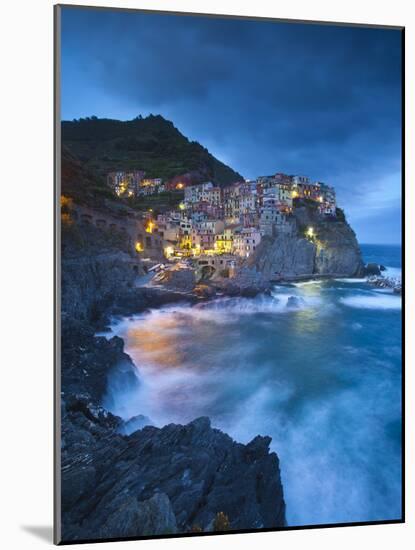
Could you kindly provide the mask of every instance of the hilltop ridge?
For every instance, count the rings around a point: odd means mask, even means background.
[[[222,186],[243,180],[243,176],[216,158],[198,142],[189,140],[171,122],[160,115],[150,115],[144,118],[140,116],[128,121],[93,117],[82,118],[71,121],[62,121],[62,143],[68,150],[82,161],[88,169],[95,173],[98,177],[105,178],[108,172],[122,170],[144,170],[147,177],[158,177],[168,180],[188,173],[194,183],[210,181],[217,185]]]

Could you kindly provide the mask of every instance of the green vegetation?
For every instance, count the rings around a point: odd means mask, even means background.
[[[90,117],[83,119],[62,122],[62,143],[96,175],[104,177],[111,171],[122,170],[144,170],[147,177],[160,177],[167,180],[190,172],[195,180],[206,181],[210,180],[219,185],[225,185],[242,180],[242,176],[212,156],[207,149],[196,142],[190,141],[169,121],[160,116],[151,115],[145,118],[138,117],[130,121],[123,121]]]
[[[317,211],[318,205],[315,200],[309,199],[311,198],[307,198],[303,197],[305,198],[297,198],[293,199],[293,204],[295,208],[305,207],[312,210],[313,211]]]
[[[164,192],[157,194],[146,196],[142,196],[135,198],[126,199],[126,203],[132,208],[143,211],[152,209],[157,213],[162,213],[168,210],[177,208],[184,198],[184,191],[171,191],[169,192]]]
[[[114,201],[115,197],[114,193],[109,189],[104,178],[98,175],[84,166],[75,155],[70,152],[66,147],[62,147],[61,162],[61,193],[66,196],[71,198],[78,203],[98,207],[103,205],[107,199]]]
[[[222,512],[218,512],[215,517],[213,528],[214,531],[228,531],[230,528],[230,524],[228,516]]]
[[[336,207],[336,216],[337,220],[342,222],[346,222],[346,218],[345,215],[344,210],[338,207]]]

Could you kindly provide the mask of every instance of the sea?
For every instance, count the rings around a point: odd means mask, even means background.
[[[137,389],[109,385],[108,403],[112,411],[126,419],[138,414],[146,415],[157,427],[170,423],[185,423],[201,416],[208,416],[213,426],[226,432],[237,441],[246,443],[259,434],[272,436],[271,450],[278,454],[286,504],[287,523],[291,526],[393,520],[401,518],[402,334],[402,298],[388,290],[371,287],[364,279],[338,279],[274,285],[271,296],[224,298],[196,305],[174,304],[114,322],[112,332],[124,338],[126,351],[135,362],[140,383]],[[364,261],[385,265],[387,276],[401,277],[401,247],[387,245],[361,245]]]

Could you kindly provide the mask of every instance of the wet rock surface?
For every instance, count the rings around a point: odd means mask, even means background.
[[[169,290],[181,292],[191,292],[196,284],[195,274],[193,269],[178,269],[172,268],[164,271],[157,275],[154,279],[155,284],[160,285]]]
[[[367,276],[377,276],[381,275],[381,271],[385,271],[385,270],[384,266],[381,266],[375,263],[369,263],[365,266],[364,271],[364,275]]]
[[[270,438],[258,436],[247,445],[237,443],[224,433],[211,427],[209,419],[200,418],[184,426],[171,424],[160,429],[148,426],[128,436],[118,434],[119,420],[111,415],[88,417],[83,410],[66,406],[63,425],[62,482],[63,540],[170,534],[198,529],[204,531],[212,530],[216,516],[221,512],[228,518],[230,529],[252,529],[266,527],[281,527],[285,525],[285,508],[277,455],[269,451]]]
[[[104,337],[96,337],[87,323],[65,319],[62,326],[62,355],[61,383],[64,394],[88,394],[93,402],[100,403],[106,393],[108,376],[115,375],[127,385],[136,386],[138,382],[137,370],[128,355],[124,353],[124,343],[122,339],[116,336],[108,340]]]

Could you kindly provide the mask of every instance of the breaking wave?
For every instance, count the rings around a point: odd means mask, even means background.
[[[343,297],[338,300],[344,305],[350,307],[357,308],[381,310],[397,310],[401,309],[401,298],[396,295],[391,295],[385,294],[381,295],[377,294],[378,295],[362,295]]]
[[[398,316],[381,313],[388,310],[400,310],[401,297],[377,292],[362,281],[353,279],[353,285],[340,285],[331,281],[314,281],[310,284],[277,285],[269,296],[223,298],[195,305],[175,304],[115,322],[112,326],[113,332],[124,338],[126,350],[134,360],[140,375],[140,384],[134,393],[114,384],[111,395],[113,411],[127,419],[142,413],[159,426],[172,422],[184,423],[202,415],[210,416],[213,425],[245,444],[258,434],[272,436],[272,449],[279,454],[289,525],[398,519],[401,513],[400,411],[401,403],[401,334]]]

